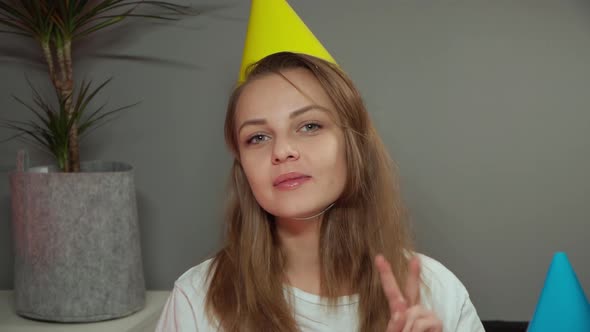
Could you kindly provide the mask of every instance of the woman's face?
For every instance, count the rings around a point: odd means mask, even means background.
[[[245,86],[236,105],[236,128],[240,161],[257,202],[269,213],[279,218],[307,217],[318,213],[337,200],[343,190],[346,180],[346,170],[344,136],[334,117],[335,111],[334,106],[316,78],[309,71],[302,69],[292,69],[281,72],[295,85],[302,90],[303,94],[278,74],[270,74],[254,80]]]

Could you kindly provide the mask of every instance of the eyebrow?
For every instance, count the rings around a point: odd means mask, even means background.
[[[329,110],[322,106],[313,104],[301,108],[291,112],[289,115],[289,119],[292,119],[312,110],[318,110],[326,112],[330,111]],[[268,122],[264,119],[253,119],[245,121],[241,124],[241,125],[238,130],[238,134],[245,126],[252,125],[263,125],[267,123]]]

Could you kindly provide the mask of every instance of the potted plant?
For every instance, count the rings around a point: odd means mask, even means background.
[[[22,316],[49,321],[70,322],[89,322],[122,317],[142,309],[145,302],[145,289],[138,226],[133,167],[125,163],[100,161],[80,162],[79,138],[133,104],[107,111],[103,106],[90,110],[90,106],[110,79],[93,87],[92,81],[77,83],[73,71],[72,50],[80,39],[87,38],[129,18],[174,20],[183,15],[196,13],[191,8],[164,1],[129,0],[0,0],[0,33],[7,33],[35,40],[46,64],[50,80],[55,91],[55,101],[44,100],[29,81],[33,94],[32,104],[16,97],[17,101],[30,110],[34,121],[4,121],[4,127],[17,131],[13,138],[22,139],[43,149],[55,157],[55,165],[29,168],[24,151],[18,153],[17,170],[10,175],[12,217],[15,262],[14,287],[16,312]],[[152,13],[138,11],[151,8]]]

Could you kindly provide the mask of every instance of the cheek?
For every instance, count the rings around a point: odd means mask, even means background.
[[[269,177],[270,171],[267,166],[260,157],[253,154],[247,154],[245,155],[241,155],[241,164],[247,179],[252,191],[257,198],[259,198],[264,188],[268,187],[269,183]]]
[[[339,174],[342,178],[342,181],[345,182],[346,180],[347,174],[347,170],[346,151],[344,147],[345,146],[342,146],[339,153],[337,164],[337,169],[339,173]]]
[[[334,167],[334,178],[333,178],[335,190],[338,192],[339,197],[342,193],[346,184],[348,174],[347,169],[348,168],[346,158],[345,138],[342,132],[337,141],[337,154],[335,158]]]
[[[347,167],[346,160],[346,156],[343,139],[336,137],[332,137],[331,139],[325,141],[320,144],[316,144],[310,148],[315,149],[315,162],[311,163],[320,166],[321,164],[321,170],[325,178],[329,179],[330,185],[336,185],[340,188],[340,184],[345,182],[346,178],[346,171]]]
[[[338,154],[336,158],[334,169],[335,177],[336,177],[335,181],[337,182],[339,189],[343,189],[346,182],[347,174],[347,170],[346,153],[343,142],[338,149]]]

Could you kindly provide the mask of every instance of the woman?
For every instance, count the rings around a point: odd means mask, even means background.
[[[157,331],[254,331],[385,331],[389,332],[430,331],[484,331],[465,288],[453,274],[438,262],[414,251],[392,163],[366,112],[359,93],[346,75],[333,64],[308,55],[283,52],[268,56],[250,68],[245,82],[238,86],[230,97],[225,124],[225,138],[234,157],[227,207],[225,245],[214,257],[187,271],[177,280],[159,321]]]

